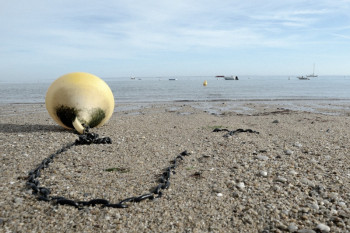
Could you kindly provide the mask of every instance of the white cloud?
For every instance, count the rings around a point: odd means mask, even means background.
[[[79,63],[95,59],[99,61],[105,59],[114,60],[125,59],[137,59],[141,57],[166,53],[182,53],[184,61],[192,52],[200,51],[219,60],[213,51],[230,51],[234,53],[244,50],[267,49],[273,50],[298,48],[306,51],[311,48],[302,46],[313,44],[321,46],[331,42],[334,38],[343,39],[349,39],[348,23],[350,16],[348,16],[349,1],[320,0],[316,1],[297,0],[273,1],[252,1],[224,0],[220,1],[198,0],[189,1],[185,0],[172,1],[166,0],[123,0],[89,1],[77,0],[43,1],[34,0],[30,1],[4,1],[0,10],[0,30],[3,34],[0,38],[0,64],[0,68],[4,68],[8,59],[16,60],[37,59],[41,62],[52,59],[58,62],[69,61]]]

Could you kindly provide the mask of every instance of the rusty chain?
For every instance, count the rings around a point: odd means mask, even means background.
[[[89,201],[78,201],[59,196],[50,196],[50,189],[42,186],[40,186],[39,178],[43,170],[49,166],[58,155],[70,149],[71,147],[80,145],[101,144],[111,144],[112,142],[109,137],[100,138],[98,134],[90,133],[88,127],[86,127],[83,134],[73,143],[68,144],[46,158],[34,169],[30,171],[25,185],[32,190],[33,195],[35,195],[39,201],[52,202],[55,204],[72,206],[81,209],[85,206],[90,206],[101,205],[101,207],[120,208],[126,208],[129,206],[125,203],[132,202],[140,202],[144,200],[153,200],[156,198],[161,198],[163,194],[161,190],[167,189],[170,185],[170,180],[171,174],[175,174],[175,169],[178,165],[184,158],[182,157],[190,155],[187,151],[184,151],[177,156],[171,161],[172,165],[166,168],[159,179],[159,184],[155,187],[154,187],[152,192],[133,197],[131,197],[124,199],[118,203],[111,203],[105,199],[93,199]]]
[[[139,196],[131,197],[124,199],[118,203],[111,203],[105,199],[93,199],[89,201],[77,201],[59,196],[50,196],[50,189],[42,186],[40,186],[39,178],[43,170],[49,166],[58,155],[68,150],[74,146],[96,144],[111,144],[112,140],[108,137],[100,138],[98,134],[90,133],[88,127],[86,127],[83,134],[73,143],[68,144],[46,158],[34,169],[30,171],[25,185],[32,190],[33,195],[35,195],[39,201],[52,202],[55,204],[72,206],[81,209],[85,206],[92,206],[101,205],[101,207],[120,208],[128,208],[127,202],[140,202],[144,200],[153,200],[156,198],[161,198],[163,194],[161,190],[167,189],[170,185],[170,180],[171,174],[175,174],[175,169],[178,165],[179,161],[182,161],[184,156],[189,156],[190,154],[186,151],[184,151],[177,156],[171,161],[172,165],[166,168],[159,179],[159,184],[153,188],[153,191]],[[215,128],[212,132],[219,132],[224,131],[229,132],[223,136],[226,137],[232,136],[237,133],[246,132],[259,134],[259,132],[248,129],[239,129],[231,131],[227,129]]]
[[[255,131],[251,129],[240,129],[229,131],[231,130],[219,128],[216,128],[212,131],[215,132],[219,132],[224,131],[229,132],[225,134],[224,137],[227,137],[235,135],[235,134],[244,132],[253,133],[259,134],[259,132],[257,131]]]

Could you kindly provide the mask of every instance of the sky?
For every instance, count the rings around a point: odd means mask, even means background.
[[[244,75],[304,75],[312,73],[314,64],[317,75],[350,75],[350,0],[220,0],[216,1],[210,0],[91,0],[87,1],[79,0],[0,0],[0,81],[53,80],[67,73],[81,71],[91,73],[103,78],[118,77],[133,77]]]

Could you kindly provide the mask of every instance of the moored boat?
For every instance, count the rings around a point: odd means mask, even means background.
[[[310,78],[302,76],[301,76],[296,77],[300,80],[310,80]]]
[[[315,63],[313,66],[313,73],[309,75],[306,75],[306,77],[318,77],[318,75],[315,75]]]

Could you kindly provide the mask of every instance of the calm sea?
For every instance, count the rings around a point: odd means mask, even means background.
[[[141,103],[183,101],[221,101],[274,100],[350,100],[350,76],[322,76],[308,80],[300,80],[295,77],[281,76],[241,76],[238,81],[219,79],[212,77],[169,77],[177,80],[171,82],[168,77],[151,77],[137,78],[133,80],[129,78],[103,78],[110,87],[115,97],[116,103]],[[6,83],[2,82],[0,85],[0,104],[13,103],[44,103],[46,91],[52,82],[14,83]],[[208,86],[203,86],[204,80],[207,80]]]

